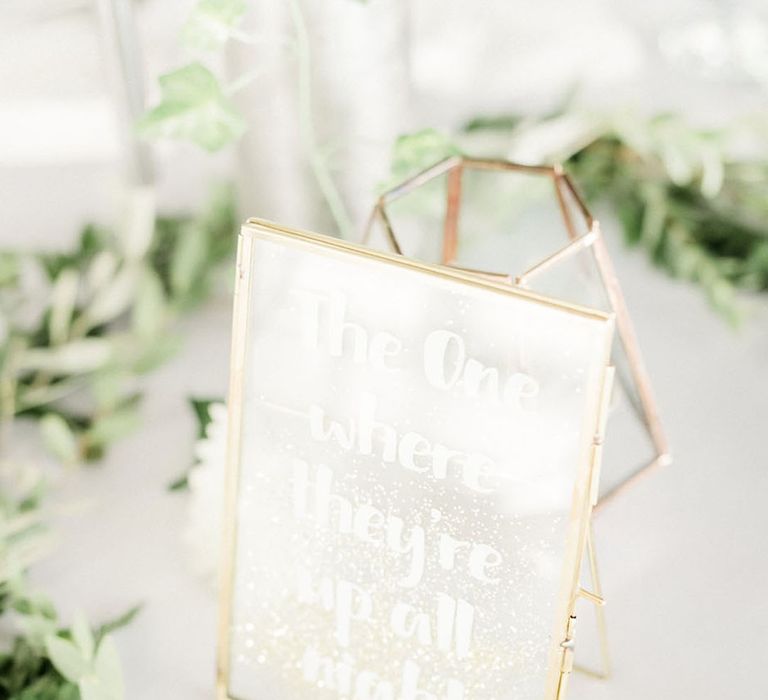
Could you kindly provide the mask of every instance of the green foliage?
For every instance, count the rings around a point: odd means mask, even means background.
[[[211,152],[216,151],[240,137],[245,129],[245,123],[212,72],[197,61],[159,77],[162,102],[144,116],[139,125],[140,134],[148,138],[170,138],[190,141]]]
[[[456,143],[450,136],[432,128],[426,128],[414,133],[402,135],[396,140],[393,150],[390,187],[397,184],[402,180],[448,157],[461,154],[461,150]]]
[[[455,138],[428,128],[399,138],[394,146],[390,187],[444,158],[471,149],[476,140],[498,153],[510,152],[517,144],[535,141],[542,162],[562,161],[592,204],[607,204],[619,217],[627,244],[642,247],[653,263],[671,275],[700,285],[713,309],[735,326],[742,316],[736,290],[768,291],[768,196],[763,185],[768,179],[768,163],[763,159],[730,156],[730,141],[756,138],[753,133],[694,129],[679,117],[663,115],[649,119],[626,115],[600,116],[571,113],[554,114],[539,120],[525,119],[518,114],[473,118]],[[442,196],[436,188],[431,195]]]
[[[192,398],[188,399],[196,420],[196,432],[198,440],[205,437],[207,433],[207,429],[212,420],[210,412],[211,405],[223,401],[219,398],[211,399]],[[187,490],[189,486],[188,481],[189,469],[169,484],[168,489],[171,491],[182,491]]]
[[[211,70],[198,62],[193,62],[158,77],[161,94],[160,103],[144,115],[138,125],[139,133],[148,139],[167,138],[192,142],[211,152],[217,151],[238,139],[245,130],[245,122],[230,100],[230,95],[240,87],[239,81],[225,88]],[[250,41],[250,38],[242,35],[239,28],[247,9],[246,0],[198,0],[182,30],[181,39],[183,45],[193,51],[221,51],[229,40],[235,38]]]
[[[242,20],[247,8],[246,0],[199,0],[184,27],[182,33],[182,43],[189,49],[207,51],[221,49],[229,39],[236,35],[236,31]]]
[[[702,287],[712,308],[735,326],[743,316],[735,293],[737,289],[764,291],[768,289],[768,225],[764,216],[768,208],[768,194],[755,192],[753,183],[743,173],[768,178],[768,165],[730,159],[726,153],[729,134],[690,129],[680,119],[664,116],[642,124],[633,123],[630,130],[621,122],[577,152],[566,163],[590,201],[608,203],[619,215],[626,243],[643,248],[654,263],[671,275],[694,282]]]
[[[123,678],[118,655],[112,637],[108,635],[102,637],[97,644],[93,632],[82,614],[77,614],[69,633],[48,635],[45,639],[45,651],[54,668],[66,681],[77,686],[82,700],[120,700],[124,694]]]
[[[178,477],[171,481],[168,485],[168,490],[172,492],[187,491],[189,488],[189,478],[188,471],[186,471]]]
[[[0,467],[0,614],[13,607],[20,607],[19,612],[31,614],[35,612],[45,613],[48,607],[20,594],[23,573],[29,565],[40,558],[48,550],[48,538],[45,520],[40,510],[44,491],[44,482],[37,474],[28,469],[16,468],[3,463]]]
[[[79,459],[79,449],[74,432],[66,421],[61,415],[54,413],[49,413],[40,418],[40,428],[43,442],[51,453],[66,464],[73,464]]]
[[[0,654],[0,700],[80,700],[80,695],[76,685],[66,680],[56,669],[45,652],[35,647],[22,637],[17,637],[9,651]]]
[[[94,633],[95,645],[100,645],[102,640],[113,632],[117,631],[130,624],[142,610],[143,605],[136,605],[117,617],[102,624]]]
[[[217,151],[238,139],[246,129],[246,124],[229,98],[252,82],[259,74],[258,70],[240,75],[225,87],[205,65],[195,62],[159,77],[162,101],[140,120],[137,128],[143,136],[150,139],[168,138],[189,141],[211,152]],[[286,61],[295,61],[298,110],[301,137],[306,150],[307,162],[313,173],[319,190],[342,237],[350,238],[353,234],[353,226],[346,206],[336,185],[329,162],[327,148],[317,142],[312,103],[312,62],[309,35],[299,0],[287,0],[294,31],[293,40],[285,53]],[[189,49],[197,51],[221,51],[230,39],[253,44],[254,39],[240,31],[240,25],[247,10],[246,0],[199,0],[182,32],[182,43]],[[187,252],[191,267],[203,252],[195,238],[191,235]],[[183,268],[180,273],[180,284],[186,284]]]
[[[217,190],[209,208],[197,218],[163,217],[150,223],[146,243],[137,247],[134,239],[142,237],[132,230],[133,247],[124,245],[120,233],[86,225],[74,251],[41,255],[0,252],[0,310],[6,310],[6,336],[0,335],[0,380],[3,415],[39,418],[42,440],[54,455],[66,463],[99,459],[110,444],[132,431],[138,425],[140,396],[135,387],[138,377],[167,360],[178,347],[178,340],[168,329],[178,314],[190,310],[207,296],[218,264],[232,256],[237,235],[231,189]],[[32,312],[24,307],[34,301]]]
[[[42,644],[37,644],[32,636],[17,636],[8,650],[0,654],[0,700],[122,700],[124,693],[121,667],[113,639],[108,635],[95,635],[82,615],[77,615],[70,629],[53,630],[46,635]]]
[[[207,398],[204,399],[191,397],[189,401],[194,413],[196,420],[197,438],[201,439],[205,437],[207,433],[207,429],[212,420],[210,409],[213,404],[222,403],[220,398],[209,399]]]
[[[482,115],[474,117],[467,122],[464,126],[464,131],[468,133],[491,130],[508,131],[518,127],[523,122],[523,118],[518,115]]]
[[[131,621],[140,609],[136,606],[114,620],[106,622],[94,632],[81,614],[76,615],[70,628],[60,628],[56,611],[47,599],[32,591],[26,575],[27,568],[46,553],[47,526],[43,505],[44,485],[35,472],[19,468],[12,468],[5,464],[0,469],[0,612],[3,622],[12,622],[19,632],[0,653],[0,700],[120,700],[123,696],[121,670],[114,643],[109,635]]]

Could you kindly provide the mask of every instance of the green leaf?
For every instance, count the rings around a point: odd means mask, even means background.
[[[440,160],[450,156],[460,154],[460,149],[448,136],[434,129],[428,128],[417,132],[400,136],[395,143],[392,161],[392,176],[397,180],[413,175]]]
[[[234,30],[239,26],[247,8],[245,0],[200,0],[196,5],[182,32],[182,43],[190,49],[205,50],[215,50],[221,48],[232,35]]]
[[[519,115],[501,114],[503,115],[493,115],[489,116],[483,115],[472,118],[463,127],[463,132],[470,133],[480,131],[511,131],[523,122],[523,118]]]
[[[712,198],[716,197],[722,189],[724,183],[725,171],[722,155],[717,149],[711,146],[706,146],[701,149],[702,176],[701,179],[701,190],[705,197]]]
[[[68,337],[69,328],[76,302],[79,285],[79,275],[73,268],[65,268],[59,274],[53,286],[50,302],[51,307],[49,319],[49,336],[51,344],[56,345],[64,343]]]
[[[176,492],[187,491],[189,488],[189,474],[190,473],[186,472],[181,475],[169,483],[167,487],[168,491],[172,492]]]
[[[77,686],[73,684],[67,683],[59,687],[58,693],[55,698],[55,700],[82,700]]]
[[[107,636],[101,642],[91,671],[81,677],[78,684],[81,700],[122,700],[124,696],[124,686],[120,662],[117,650],[111,637]]]
[[[665,195],[659,187],[650,185],[644,188],[642,192],[645,198],[645,208],[642,220],[640,238],[645,246],[652,254],[656,252],[663,234],[667,216]]]
[[[124,368],[113,366],[109,366],[91,376],[90,389],[97,406],[99,410],[112,410],[124,397],[125,388],[130,380],[130,373]]]
[[[132,622],[142,609],[143,605],[139,604],[129,609],[118,617],[103,624],[96,631],[97,646],[105,636],[126,626]]]
[[[112,637],[108,635],[101,640],[95,662],[94,668],[96,675],[102,683],[104,693],[103,698],[116,699],[123,697],[123,680],[120,661],[116,646]]]
[[[20,270],[18,254],[10,252],[0,252],[0,288],[17,285]]]
[[[100,369],[110,361],[112,354],[112,345],[107,338],[90,337],[81,340],[73,341],[54,348],[30,348],[20,353],[17,366],[20,371],[39,371],[59,375],[84,373]]]
[[[163,327],[167,319],[167,306],[162,283],[158,275],[150,267],[145,267],[139,282],[137,296],[132,311],[132,321],[134,330],[142,337],[151,337],[156,335]]]
[[[46,652],[55,668],[66,679],[77,684],[81,678],[90,671],[90,660],[85,657],[75,644],[58,636],[50,635],[45,640]]]
[[[211,413],[211,406],[215,404],[220,404],[224,402],[221,398],[205,399],[192,397],[188,399],[194,412],[197,423],[197,435],[198,439],[204,438],[207,433],[207,429],[212,420]]]
[[[116,272],[118,264],[118,260],[113,252],[107,250],[103,250],[95,254],[88,267],[85,275],[86,291],[89,296],[93,296],[113,278]]]
[[[100,291],[85,310],[83,315],[87,322],[87,327],[90,328],[116,319],[124,313],[130,306],[135,296],[140,272],[140,268],[134,264],[125,264],[116,274]]]
[[[132,370],[138,374],[142,374],[151,371],[164,363],[177,353],[181,344],[180,337],[166,333],[161,336],[156,338],[152,342],[148,342],[137,355],[132,365]]]
[[[74,464],[78,459],[79,455],[78,442],[72,430],[66,421],[60,415],[53,413],[47,413],[40,421],[40,429],[43,442],[48,450],[63,462],[67,464]]]
[[[93,635],[92,631],[85,617],[81,611],[75,615],[71,629],[72,639],[82,654],[84,658],[91,660],[94,655],[95,647]]]
[[[211,399],[189,398],[189,402],[194,412],[197,423],[197,438],[201,439],[205,437],[207,433],[207,429],[212,420],[210,409],[213,404],[219,404],[223,403],[223,399]],[[189,469],[171,482],[168,486],[168,490],[174,492],[187,490],[189,486]]]
[[[30,645],[37,649],[44,649],[46,638],[51,635],[55,635],[57,627],[56,622],[48,617],[38,613],[20,615],[18,621],[18,625]]]
[[[14,600],[13,609],[22,615],[26,616],[39,615],[50,621],[55,621],[57,616],[52,604],[48,599],[41,596],[26,594],[24,597]],[[35,509],[40,506],[34,506]]]
[[[208,242],[206,232],[202,226],[193,224],[184,227],[180,230],[177,246],[171,261],[170,277],[172,288],[175,294],[183,297],[187,295],[200,276],[205,266],[208,252]]]
[[[86,432],[86,437],[90,444],[101,446],[106,446],[134,432],[140,424],[140,416],[136,406],[128,405],[117,409],[110,413],[97,418],[90,429]]]
[[[130,261],[139,261],[145,256],[151,244],[155,227],[156,211],[155,186],[146,185],[132,187],[127,195],[125,209],[117,230],[117,239],[124,257]]]
[[[219,150],[239,137],[245,131],[245,123],[224,93],[215,76],[205,67],[199,63],[193,63],[162,76],[159,81],[162,95],[161,103],[142,118],[139,126],[140,132],[147,138],[170,138],[190,141],[209,151]]]

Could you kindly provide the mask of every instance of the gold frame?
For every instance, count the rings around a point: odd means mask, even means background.
[[[446,175],[446,203],[443,230],[442,265],[455,266],[458,248],[462,190],[462,173],[467,170],[505,171],[550,178],[569,243],[512,279],[509,275],[486,271],[464,270],[487,278],[500,280],[524,288],[533,277],[567,259],[577,252],[588,249],[592,252],[611,308],[616,316],[617,331],[625,349],[632,381],[637,389],[640,406],[634,408],[648,433],[656,454],[649,461],[642,464],[624,480],[599,499],[596,508],[600,509],[643,477],[658,467],[670,464],[672,460],[667,440],[659,418],[657,406],[631,318],[598,222],[591,213],[574,182],[561,165],[528,165],[500,159],[453,156],[438,162],[381,194],[373,207],[366,226],[362,242],[366,245],[377,219],[383,226],[387,242],[394,253],[402,256],[402,248],[393,227],[387,209],[390,204],[440,176]],[[576,223],[580,217],[585,229],[580,231]]]
[[[594,439],[583,448],[575,484],[563,563],[561,590],[556,602],[555,627],[553,631],[546,685],[541,700],[563,700],[573,666],[573,632],[576,601],[580,596],[602,606],[590,531],[591,515],[595,502],[607,407],[613,380],[610,358],[614,328],[614,314],[600,311],[554,299],[474,273],[446,266],[432,265],[318,234],[292,229],[259,219],[248,219],[239,236],[235,283],[228,413],[227,464],[225,495],[224,549],[220,583],[216,700],[237,700],[228,695],[230,668],[230,635],[237,534],[237,510],[245,368],[251,286],[251,267],[254,241],[258,238],[296,245],[313,247],[321,251],[342,252],[370,260],[510,296],[522,297],[534,302],[593,319],[608,325],[602,363],[603,371],[601,394],[584,416]],[[595,593],[580,587],[581,567],[586,547],[590,559]]]

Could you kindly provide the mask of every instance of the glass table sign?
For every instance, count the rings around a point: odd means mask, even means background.
[[[613,331],[612,316],[440,266],[432,266],[325,237],[251,219],[240,236],[233,330],[225,555],[221,600],[218,688],[219,700],[549,700],[558,697],[569,631],[597,477],[596,454]]]

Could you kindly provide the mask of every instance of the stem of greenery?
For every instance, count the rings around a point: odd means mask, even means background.
[[[296,36],[296,49],[298,65],[298,90],[300,127],[312,170],[319,187],[342,237],[349,239],[353,234],[353,225],[328,168],[326,159],[318,148],[313,119],[311,69],[311,54],[306,24],[298,0],[288,0]]]

